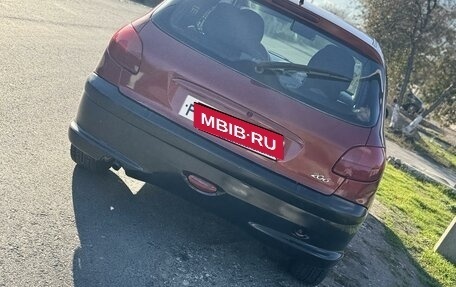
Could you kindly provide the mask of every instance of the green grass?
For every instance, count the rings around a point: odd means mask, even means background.
[[[404,246],[421,271],[420,278],[424,284],[431,286],[456,286],[456,266],[446,260],[441,256],[433,251],[433,247],[452,220],[456,213],[456,196],[443,186],[420,182],[406,173],[388,165],[377,195],[377,200],[386,207],[386,211],[380,216],[393,235],[387,232],[387,238],[390,244],[398,248]]]
[[[420,140],[420,142],[427,151],[431,154],[433,158],[439,158],[445,166],[452,168],[456,168],[456,154],[451,151],[454,149],[445,149],[439,145],[439,144],[427,137],[423,137],[421,142]]]

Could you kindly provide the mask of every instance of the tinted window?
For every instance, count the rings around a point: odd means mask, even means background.
[[[176,1],[169,2],[153,15],[153,21],[163,30],[187,45],[251,78],[260,82],[298,101],[355,124],[366,126],[372,126],[379,117],[381,106],[381,87],[380,80],[382,72],[381,67],[371,60],[308,24],[297,20],[267,6],[258,1],[240,0],[226,0],[220,1],[198,0]]]

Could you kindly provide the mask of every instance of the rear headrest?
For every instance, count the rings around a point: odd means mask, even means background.
[[[354,74],[355,61],[352,55],[345,49],[332,45],[328,45],[316,53],[309,61],[308,66],[319,69],[338,74],[346,77],[352,79]],[[313,88],[321,90],[327,97],[335,99],[339,97],[341,92],[346,90],[350,86],[350,82],[338,81],[309,76],[309,80],[306,80],[306,88]]]
[[[203,29],[204,33],[211,39],[218,40],[224,43],[232,43],[232,41],[235,41],[236,32],[239,28],[239,21],[236,21],[239,16],[239,10],[233,6],[229,4],[225,3],[219,3],[215,8],[207,17],[204,22]]]
[[[338,47],[334,45],[328,45],[316,53],[309,61],[308,66],[325,70],[345,76],[349,78],[353,78],[355,62],[353,57],[345,49]]]
[[[240,22],[243,28],[239,32],[239,37],[241,41],[245,41],[245,43],[256,43],[256,44],[260,43],[263,37],[264,31],[264,22],[261,16],[255,12],[249,9],[242,9],[240,12]]]
[[[254,54],[258,53],[258,47],[263,37],[264,31],[264,22],[260,15],[249,9],[239,9],[227,3],[219,3],[216,7],[207,17],[204,23],[203,28],[204,33],[210,38],[235,48],[243,52]]]

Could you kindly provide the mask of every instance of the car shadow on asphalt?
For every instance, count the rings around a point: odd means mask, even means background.
[[[74,211],[80,246],[74,251],[73,264],[74,286],[273,286],[302,286],[286,272],[286,261],[277,253],[271,260],[271,253],[260,243],[232,224],[172,194],[147,183],[135,196],[123,182],[113,171],[103,175],[96,175],[75,166],[72,185]],[[412,286],[423,286],[418,278],[418,271],[398,238],[382,222],[370,215],[347,249],[345,257],[335,268],[323,282],[321,286],[391,286],[395,285]],[[392,239],[397,246],[393,248],[388,241]]]
[[[135,196],[115,173],[109,172],[104,175],[96,175],[76,166],[74,170],[72,187],[75,218],[80,244],[74,253],[73,264],[74,286],[230,286],[277,286],[278,282],[286,282],[288,286],[296,286],[296,280],[286,273],[280,261],[271,260],[270,255],[261,244],[230,223],[170,193],[164,191],[152,185],[146,184]]]
[[[147,6],[154,7],[160,3],[164,1],[162,0],[133,0],[131,1],[136,2]]]

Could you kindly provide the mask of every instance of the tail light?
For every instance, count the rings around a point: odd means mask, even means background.
[[[108,48],[108,52],[111,57],[121,66],[129,71],[134,74],[138,73],[141,62],[142,54],[142,43],[140,38],[133,26],[130,24],[121,29],[115,33],[110,42]]]
[[[381,178],[385,165],[385,148],[365,146],[361,147],[355,147],[347,151],[338,161],[333,168],[333,172],[348,179],[363,182],[373,182],[378,180]]]

